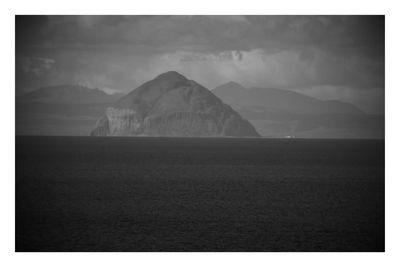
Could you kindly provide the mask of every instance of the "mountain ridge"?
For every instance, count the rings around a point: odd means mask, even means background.
[[[17,101],[31,102],[54,103],[67,103],[71,104],[88,103],[104,103],[113,102],[124,95],[121,93],[109,94],[97,88],[90,88],[82,85],[76,84],[64,84],[60,85],[41,87],[32,91],[16,97]]]
[[[352,104],[337,100],[322,100],[296,92],[288,90],[271,88],[262,88],[256,87],[246,88],[235,82],[228,82],[228,83],[218,86],[212,90],[213,93],[236,109],[238,108],[263,107],[269,109],[285,110],[295,113],[308,114],[306,113],[315,114],[364,114],[365,112]]]
[[[300,93],[287,90],[266,88],[246,88],[235,82],[230,82],[211,90],[224,102],[231,105],[241,116],[250,121],[262,136],[274,138],[290,137],[313,138],[384,138],[384,128],[381,117],[366,113],[355,106],[351,104],[335,100],[320,100]]]

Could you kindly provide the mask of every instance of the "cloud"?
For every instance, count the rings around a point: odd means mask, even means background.
[[[301,90],[308,88],[323,88],[323,86],[333,86],[340,97],[340,88],[348,88],[361,96],[363,91],[384,91],[384,16],[16,16],[17,90],[30,90],[37,86],[83,81],[90,83],[95,87],[129,91],[166,70],[176,70],[201,83],[210,88],[231,80],[244,84],[245,86],[272,87]]]
[[[55,60],[50,58],[30,57],[19,57],[21,58],[17,58],[17,63],[16,65],[18,69],[26,73],[31,73],[37,76],[43,75],[46,72],[50,70],[55,62]]]
[[[110,46],[123,44],[133,46],[137,49],[147,47],[151,48],[151,52],[170,52],[176,50],[183,50],[193,52],[218,52],[226,50],[272,49],[284,49],[310,45],[317,45],[333,51],[342,52],[349,50],[354,53],[357,49],[368,53],[375,48],[383,46],[383,25],[384,21],[382,16],[48,16],[33,24],[37,27],[29,28],[30,34],[26,34],[26,23],[32,23],[33,19],[25,16],[17,19],[21,34],[17,36],[25,36],[25,44],[33,44],[42,45],[49,43],[55,46],[77,47]]]

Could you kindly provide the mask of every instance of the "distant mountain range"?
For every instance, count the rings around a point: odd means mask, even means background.
[[[79,85],[64,85],[40,88],[16,98],[16,133],[20,135],[78,135],[99,134],[104,116],[110,109],[119,110],[133,109],[138,112],[146,123],[147,130],[143,130],[140,134],[156,134],[161,131],[170,131],[169,135],[179,134],[172,128],[185,127],[186,131],[190,129],[189,122],[193,123],[198,126],[202,124],[199,116],[193,116],[185,120],[177,120],[177,118],[199,113],[223,120],[210,127],[209,135],[215,135],[222,134],[227,114],[232,114],[236,118],[245,118],[238,121],[249,121],[260,135],[266,137],[338,138],[384,138],[384,115],[374,115],[366,114],[354,105],[339,101],[324,101],[298,93],[286,90],[262,88],[245,88],[238,83],[232,82],[219,86],[211,91],[175,72],[168,72],[134,90],[124,97],[124,94],[108,94],[99,89],[94,89]],[[176,87],[167,85],[172,82],[178,84],[179,90],[170,90]],[[170,123],[176,126],[168,128],[164,126]],[[133,123],[132,118],[124,123]],[[92,131],[97,122],[96,131]],[[120,135],[127,134],[121,130]],[[187,123],[178,124],[178,121]],[[124,124],[120,122],[119,128]],[[98,118],[102,118],[99,123]],[[166,116],[157,116],[162,114]]]
[[[229,106],[225,104],[209,90],[196,82],[188,79],[175,71],[171,71],[162,74],[138,87],[106,109],[105,114],[99,120],[91,135],[98,136],[172,136],[198,137],[219,136],[244,137],[258,137],[259,135],[251,124]]]
[[[265,88],[252,88],[248,89],[235,82],[230,82],[217,87],[212,92],[222,100],[236,109],[247,109],[259,112],[283,112],[297,114],[311,114],[315,115],[320,114],[361,114],[365,113],[355,106],[351,104],[335,100],[325,101],[321,100],[288,90]]]
[[[383,138],[384,133],[383,116],[379,115],[371,115],[367,114],[354,105],[340,101],[334,100],[325,101],[288,90],[265,88],[246,88],[235,82],[230,82],[214,88],[212,92],[223,101],[231,106],[252,123],[260,134],[267,137],[291,137],[314,138]]]
[[[124,95],[122,94],[108,94],[99,89],[94,89],[79,85],[60,85],[58,86],[44,87],[16,97],[16,134],[21,135],[88,135],[91,129],[96,122],[98,117],[102,115],[105,108]]]
[[[78,104],[97,103],[110,103],[115,101],[124,95],[120,93],[112,94],[108,94],[103,91],[99,89],[95,88],[94,89],[79,85],[58,85],[60,86],[43,87],[28,93],[22,95],[17,98],[17,101],[37,102],[48,103]]]

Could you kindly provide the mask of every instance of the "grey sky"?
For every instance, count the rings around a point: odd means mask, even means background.
[[[384,16],[379,16],[16,16],[16,79],[17,93],[31,90],[41,86],[79,82],[110,91],[129,91],[166,70],[175,70],[211,89],[228,81],[235,81],[247,87],[269,87],[290,89],[323,99],[337,99],[351,102],[368,112],[384,113]]]

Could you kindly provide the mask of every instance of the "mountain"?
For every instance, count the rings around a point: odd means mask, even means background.
[[[44,87],[16,97],[16,135],[88,135],[93,126],[96,122],[98,117],[103,114],[104,109],[124,95],[122,94],[108,94],[98,89],[93,89],[78,85],[60,85],[58,86]]]
[[[91,134],[93,136],[138,136],[142,135],[149,136],[217,136],[254,137],[260,136],[251,124],[229,106],[225,104],[209,90],[192,80],[188,79],[175,71],[171,71],[162,74],[147,82],[120,99],[110,107],[106,109],[105,115],[99,119]]]
[[[229,82],[212,90],[213,93],[226,103],[230,105],[243,117],[251,122],[262,136],[269,137],[290,137],[313,138],[384,138],[384,128],[382,115],[373,115],[367,114],[355,106],[351,104],[335,100],[331,101],[324,101],[298,93],[286,90],[263,88],[245,88],[239,84],[234,82]]]
[[[229,82],[229,83],[216,87],[212,92],[222,100],[236,109],[241,108],[257,110],[276,111],[300,114],[362,114],[365,113],[355,106],[351,104],[335,100],[331,101],[327,101],[321,100],[295,92],[287,90],[267,88],[252,88],[248,89],[235,82]]]
[[[85,103],[109,103],[115,101],[123,95],[121,94],[107,94],[103,91],[96,88],[94,89],[79,85],[61,85],[55,86],[43,87],[33,91],[17,97],[17,101],[37,102],[48,103],[68,103],[72,104]]]

